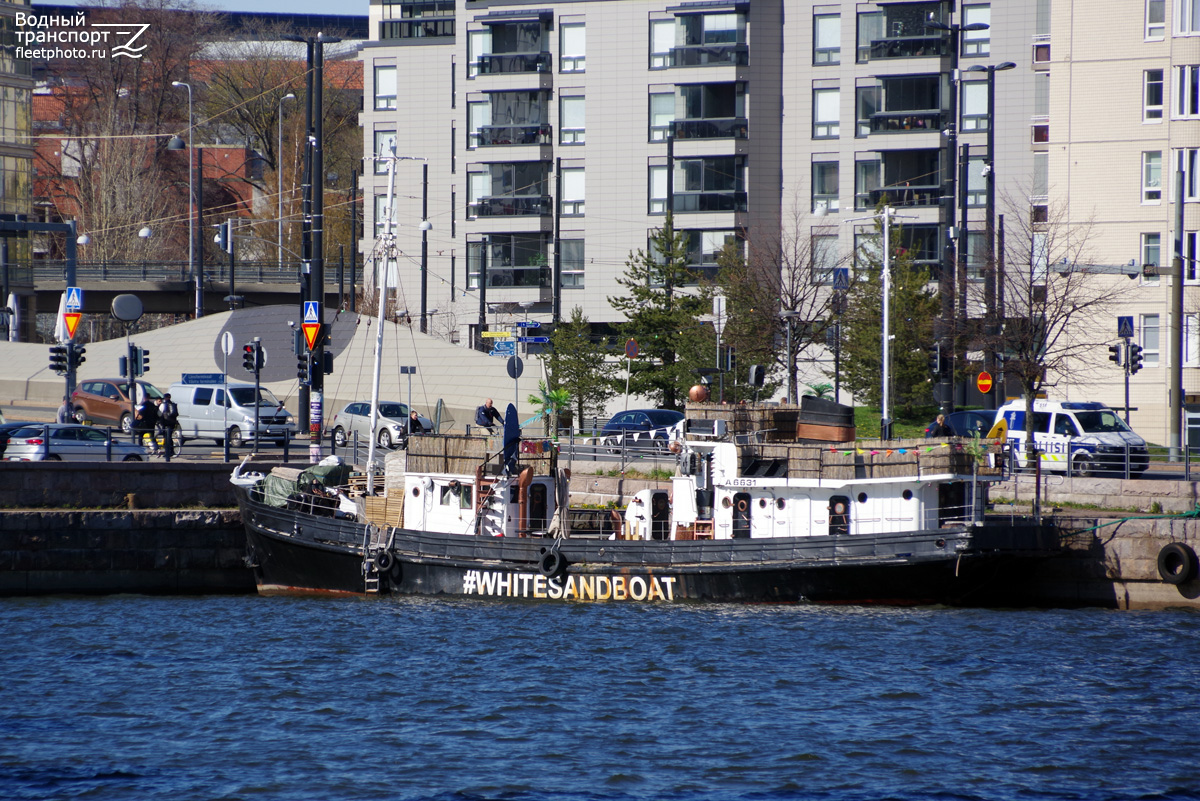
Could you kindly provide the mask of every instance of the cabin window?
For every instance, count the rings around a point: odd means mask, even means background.
[[[905,501],[913,499],[913,493],[910,489],[903,490],[902,496]]]
[[[776,507],[781,510],[785,509],[786,503],[785,498],[778,498],[776,501]]]
[[[859,503],[866,503],[868,499],[867,493],[859,493],[857,499]]]
[[[420,488],[418,487],[413,487],[412,491],[412,495],[415,497],[419,497],[420,495]]]
[[[759,499],[759,504],[760,508],[764,508],[765,509],[767,505],[767,501],[764,497]]]
[[[441,488],[440,502],[442,506],[449,507],[457,507],[461,509],[469,509],[471,505],[471,491],[470,487],[461,485],[459,481],[452,481],[451,483]]]

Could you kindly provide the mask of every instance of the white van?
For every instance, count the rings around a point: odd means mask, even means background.
[[[254,384],[231,383],[226,385],[221,374],[194,374],[185,376],[183,382],[172,384],[168,392],[179,408],[177,441],[180,445],[188,439],[211,438],[220,446],[227,435],[232,448],[256,439],[269,439],[280,445],[296,435],[296,421],[269,389],[259,387],[257,394]],[[255,430],[255,405],[258,409],[259,429]]]
[[[1147,469],[1149,460],[1146,442],[1129,428],[1115,411],[1098,402],[1064,402],[1036,399],[1031,422],[1026,412],[1025,400],[1009,400],[997,411],[996,424],[1004,427],[1020,466],[1026,467],[1025,441],[1031,428],[1036,448],[1041,454],[1041,469],[1064,471],[1086,476],[1099,471],[1108,471],[1138,475]]]

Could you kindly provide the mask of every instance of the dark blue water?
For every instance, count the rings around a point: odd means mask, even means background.
[[[0,601],[0,799],[762,799],[1200,799],[1200,614],[1184,612],[906,610],[811,607],[536,605],[381,599],[337,601],[284,599],[115,597]]]

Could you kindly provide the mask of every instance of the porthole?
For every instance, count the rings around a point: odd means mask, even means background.
[[[413,487],[412,491],[412,495],[415,497],[419,497],[420,493],[420,488],[418,487]]]
[[[765,509],[767,505],[767,501],[764,497],[759,499],[759,504],[760,508],[764,508]]]
[[[866,503],[868,498],[867,493],[858,493],[857,499],[859,503]]]
[[[785,508],[786,503],[784,498],[778,498],[776,501],[777,508],[781,510]]]
[[[728,497],[723,497],[721,503],[722,507],[726,509],[730,508],[732,505],[732,500]]]
[[[912,500],[913,496],[913,492],[909,489],[905,489],[902,494],[902,498],[907,501],[908,500]]]

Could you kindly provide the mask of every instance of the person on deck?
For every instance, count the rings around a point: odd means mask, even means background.
[[[487,398],[481,406],[477,407],[475,419],[476,424],[480,426],[488,429],[489,433],[494,433],[494,426],[497,424],[502,424],[502,417],[498,410],[494,408],[493,399]]]

